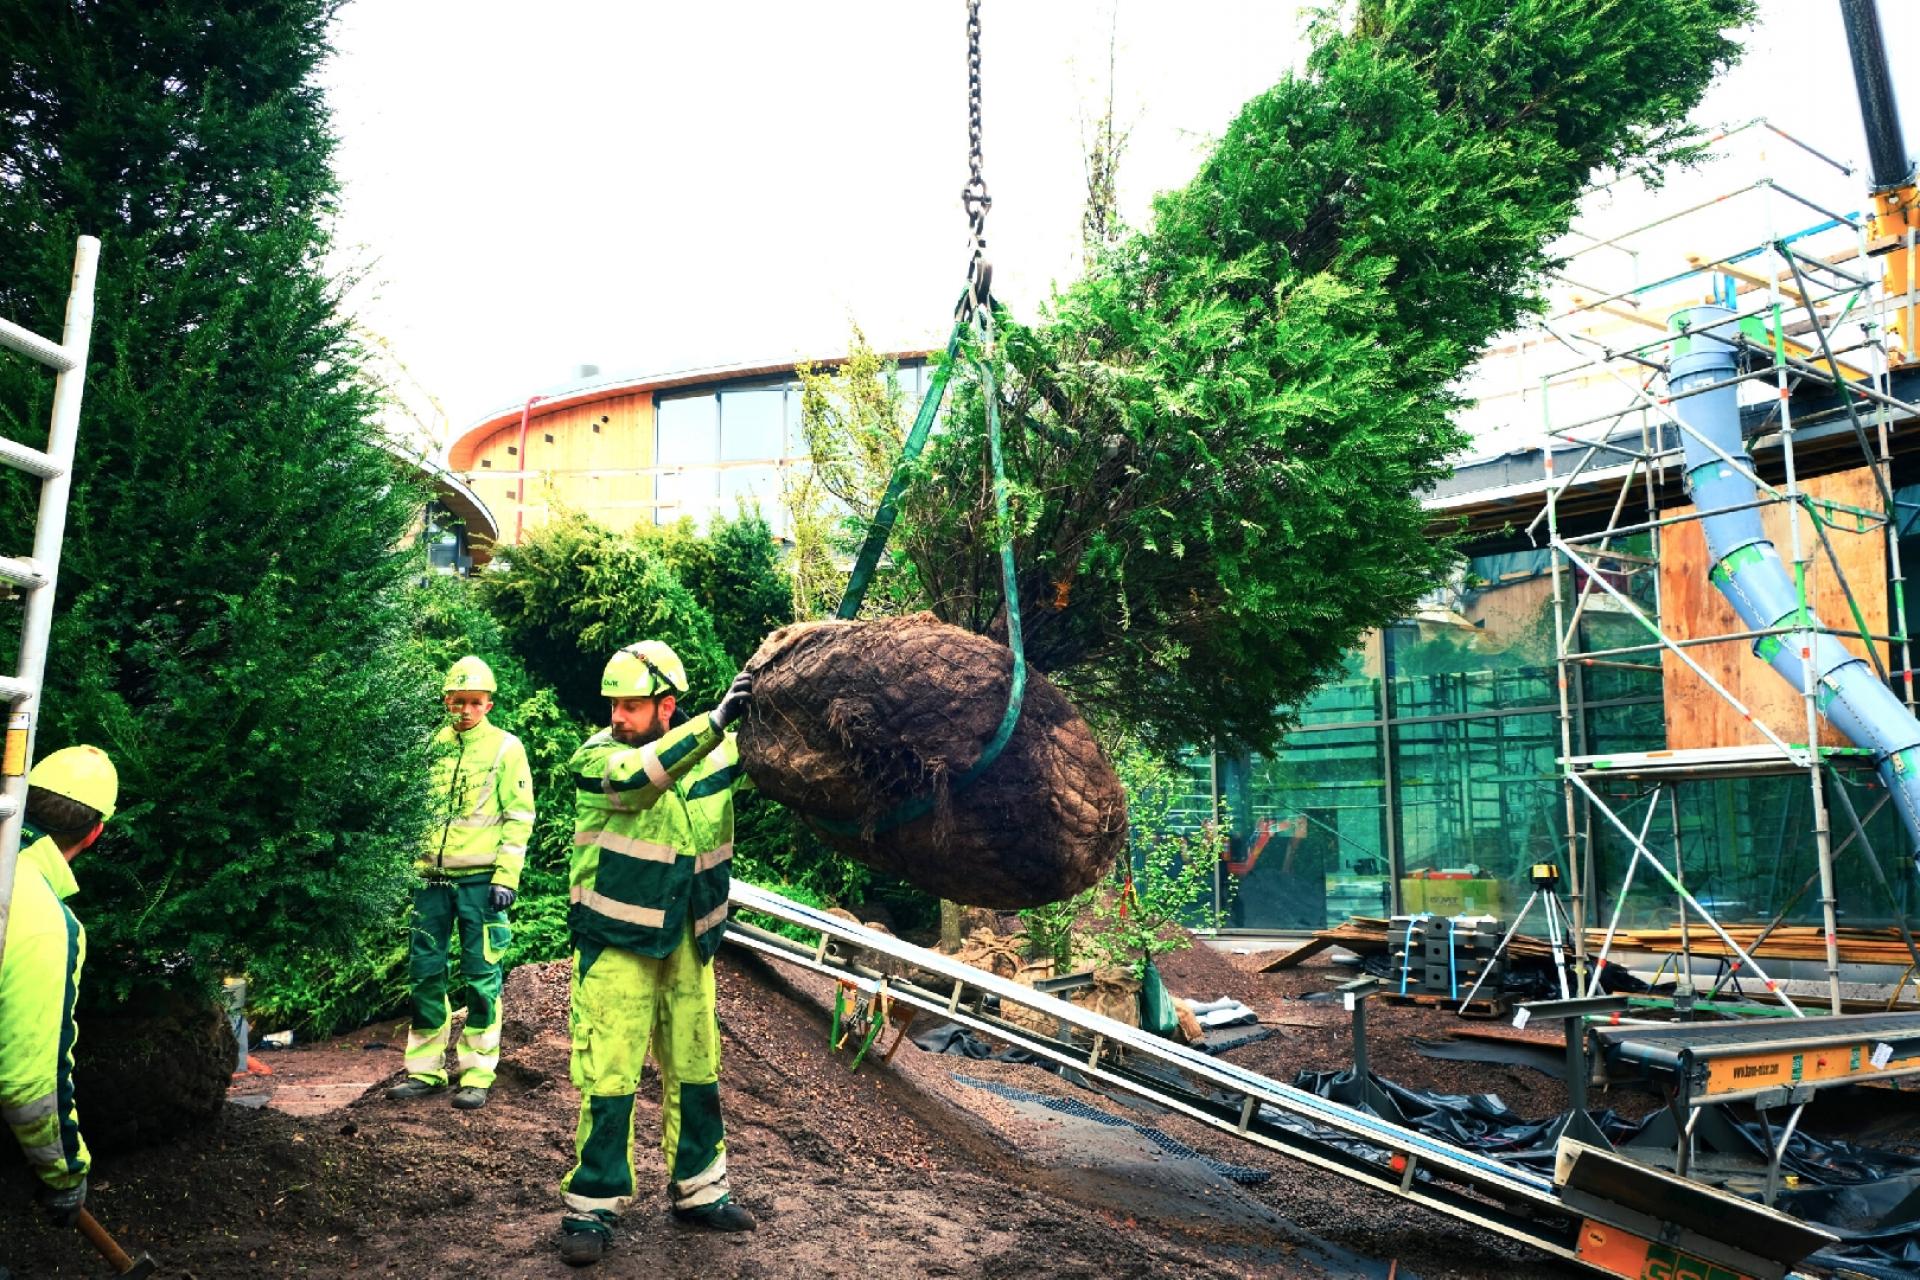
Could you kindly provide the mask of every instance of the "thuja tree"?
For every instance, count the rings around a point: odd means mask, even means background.
[[[1687,115],[1738,48],[1724,32],[1749,17],[1749,0],[1359,0],[1322,21],[1305,67],[1247,104],[1188,186],[1158,199],[1150,229],[1123,238],[1030,324],[1002,315],[999,356],[1027,655],[1097,718],[1139,729],[1161,745],[1217,739],[1234,746],[1269,747],[1284,723],[1283,708],[1327,677],[1363,631],[1400,617],[1447,569],[1453,553],[1418,504],[1465,440],[1453,423],[1459,376],[1487,342],[1533,307],[1553,243],[1596,172],[1653,169],[1687,158]],[[962,381],[948,423],[920,464],[894,548],[920,601],[961,626],[999,636],[1005,629],[977,381]]]
[[[0,15],[0,314],[58,333],[76,233],[102,238],[94,335],[40,736],[41,751],[84,740],[107,748],[121,770],[121,813],[78,869],[90,942],[85,1000],[113,999],[143,980],[189,985],[346,941],[398,899],[420,820],[424,737],[435,707],[429,672],[407,654],[402,590],[417,561],[404,549],[420,500],[379,441],[376,395],[357,373],[358,352],[324,265],[335,186],[326,111],[315,79],[333,3],[313,0],[260,5],[221,0],[12,0]],[[31,442],[44,437],[51,381],[17,361],[0,364],[0,431]],[[3,526],[25,537],[32,494],[12,486]]]

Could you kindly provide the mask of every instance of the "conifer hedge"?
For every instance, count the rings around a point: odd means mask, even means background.
[[[121,813],[77,867],[90,945],[84,1000],[116,1001],[144,982],[189,986],[303,954],[339,954],[398,901],[423,813],[420,779],[437,684],[406,644],[405,587],[420,565],[405,544],[423,498],[380,441],[376,403],[324,261],[336,184],[328,163],[333,145],[317,80],[332,0],[239,4],[224,0],[11,0],[0,15],[0,314],[57,335],[76,234],[102,239],[94,335],[39,740],[41,752],[84,740],[106,747],[121,769]],[[44,440],[52,381],[20,360],[0,360],[0,432],[31,444]],[[32,493],[15,483],[0,491],[15,554],[25,554]]]

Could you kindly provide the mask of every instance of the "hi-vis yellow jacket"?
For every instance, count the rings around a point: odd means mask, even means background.
[[[691,932],[701,961],[710,960],[725,934],[734,831],[733,791],[748,782],[739,764],[736,738],[717,729],[704,713],[646,745],[627,748],[604,729],[578,747],[569,764],[577,785],[575,845],[571,862],[569,923],[576,940],[585,939],[655,957],[667,956]]]
[[[77,1185],[87,1174],[91,1159],[79,1129],[73,1094],[74,1007],[85,951],[85,931],[62,900],[78,891],[73,875],[55,843],[28,824],[23,827],[0,973],[0,1109],[38,1178],[60,1190]]]
[[[525,749],[518,738],[485,719],[463,734],[445,724],[431,741],[430,793],[433,821],[415,869],[428,878],[460,878],[490,873],[491,882],[517,891],[535,815],[531,776]]]

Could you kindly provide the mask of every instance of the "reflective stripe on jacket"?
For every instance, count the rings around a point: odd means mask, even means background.
[[[76,1027],[73,1012],[85,950],[84,930],[62,900],[78,890],[71,871],[54,842],[25,826],[6,929],[4,963],[0,967],[0,1114],[11,1128],[36,1175],[49,1186],[65,1189],[78,1184],[87,1174],[91,1159],[77,1123],[72,1076]]]
[[[517,891],[535,815],[530,769],[524,747],[517,737],[484,720],[463,734],[446,725],[434,734],[430,748],[430,808],[433,818],[424,847],[415,868],[424,876],[458,878],[490,873],[492,882]]]
[[[691,929],[701,961],[710,960],[724,936],[734,832],[733,790],[744,782],[735,738],[718,730],[704,713],[643,746],[625,747],[604,730],[584,742],[569,762],[576,779],[576,833],[571,865],[569,922],[575,936],[655,957],[667,956]]]

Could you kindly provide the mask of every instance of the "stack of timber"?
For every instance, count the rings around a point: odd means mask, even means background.
[[[1356,916],[1333,928],[1316,931],[1308,941],[1293,949],[1277,953],[1257,966],[1258,972],[1273,972],[1295,966],[1311,956],[1336,946],[1361,956],[1390,953],[1389,921],[1384,918]],[[1552,952],[1547,940],[1521,934],[1514,937],[1508,945],[1506,955],[1513,961],[1522,962],[1534,960],[1550,964]]]
[[[1823,961],[1826,957],[1824,931],[1818,926],[1780,926],[1755,947],[1764,925],[1723,925],[1728,935],[1758,959]],[[1907,966],[1913,960],[1897,929],[1840,928],[1836,934],[1840,962]],[[1615,950],[1624,948],[1675,954],[1682,952],[1682,931],[1677,927],[1622,929],[1615,935]],[[1697,956],[1724,957],[1734,954],[1724,941],[1703,925],[1689,925],[1685,948]],[[1600,935],[1590,934],[1590,950],[1599,947]]]

